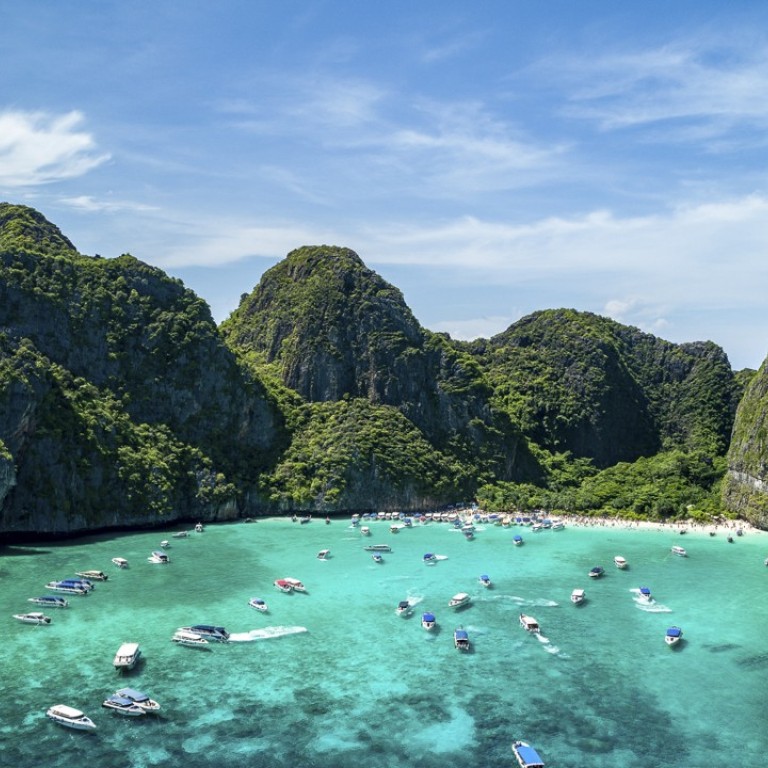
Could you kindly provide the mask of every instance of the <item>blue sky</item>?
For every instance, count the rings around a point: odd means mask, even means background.
[[[216,321],[223,321],[266,270],[300,245],[325,243],[353,248],[368,266],[399,288],[422,326],[463,339],[492,336],[533,310],[561,307],[597,312],[674,342],[710,339],[724,347],[734,368],[758,367],[768,353],[768,4],[756,2],[515,2],[264,2],[260,0],[152,1],[0,2],[0,199],[33,206],[61,228],[81,252],[109,257],[127,252],[181,279],[209,303]]]

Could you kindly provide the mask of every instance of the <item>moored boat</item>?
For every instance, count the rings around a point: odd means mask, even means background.
[[[449,607],[458,609],[467,606],[471,601],[471,596],[467,593],[460,592],[456,594],[449,600],[448,605]]]
[[[141,656],[141,651],[138,643],[129,642],[131,643],[123,643],[119,648],[115,655],[113,662],[115,669],[119,671],[128,670],[132,670],[138,662]]]
[[[158,712],[161,708],[158,702],[152,699],[144,692],[131,688],[123,688],[116,691],[115,695],[129,699],[136,705],[146,712]]]
[[[30,613],[18,614],[14,614],[13,618],[23,623],[37,625],[46,625],[51,624],[52,619],[43,613],[37,612],[28,612]]]
[[[616,568],[623,570],[627,568],[628,564],[627,560],[622,556],[618,555],[613,558]]]
[[[570,598],[571,602],[575,604],[582,604],[585,600],[585,590],[581,588],[577,588],[572,591]]]
[[[317,554],[317,559],[324,560],[328,559],[330,556],[331,549],[321,549]]]
[[[194,647],[208,649],[209,644],[207,639],[205,639],[202,635],[186,630],[178,629],[170,639],[178,645],[189,647]]]
[[[146,711],[135,704],[132,700],[115,694],[109,697],[102,702],[102,707],[109,709],[123,716],[142,716],[146,715]]]
[[[512,743],[512,749],[520,768],[545,768],[545,763],[532,746],[526,742],[518,740]]]
[[[28,602],[49,607],[50,608],[65,608],[69,606],[69,602],[64,597],[49,595],[45,595],[37,597],[29,598]]]
[[[68,594],[76,594],[82,596],[86,595],[92,590],[89,586],[81,580],[67,579],[68,580],[52,581],[45,585],[47,589]]]
[[[172,534],[172,538],[176,538],[178,539],[182,538],[186,538],[189,536],[189,532],[187,530],[183,530],[181,531],[175,532]]]
[[[519,618],[519,622],[522,628],[529,632],[534,633],[539,633],[540,629],[539,625],[536,619],[531,616],[523,614],[520,614]]]
[[[59,704],[51,707],[46,711],[46,716],[55,722],[69,728],[79,730],[92,730],[96,728],[95,723],[81,711],[67,705]]]
[[[195,526],[194,530],[196,531],[194,532],[200,533],[204,531],[204,527],[202,523],[198,522]]]
[[[470,651],[470,643],[467,631],[462,628],[458,628],[454,630],[454,645],[456,649],[463,651]]]
[[[305,586],[299,579],[288,577],[286,577],[282,580],[291,585],[292,589],[297,592],[308,592]]]
[[[430,612],[426,612],[422,614],[421,621],[422,627],[426,630],[430,631],[434,629],[436,625],[436,618],[434,614]]]
[[[604,568],[601,566],[596,566],[591,568],[588,574],[592,578],[601,578],[604,574]]]
[[[386,544],[374,544],[372,545],[368,545],[364,547],[364,551],[369,551],[374,552],[372,551],[385,552],[391,552],[391,546]]]
[[[360,531],[361,535],[368,536],[371,534],[370,528],[367,526],[361,526]]]
[[[674,646],[678,644],[682,639],[683,633],[682,629],[676,626],[672,626],[666,630],[665,639],[665,643],[669,646]]]
[[[285,593],[289,593],[293,591],[293,587],[287,580],[283,579],[278,579],[273,582],[275,587],[280,591]]]
[[[249,600],[249,606],[261,612],[266,612],[268,609],[267,603],[261,598],[254,597]]]
[[[372,555],[372,559],[375,563],[379,564],[383,563],[383,558],[381,554],[377,553],[373,553]]]
[[[96,570],[85,570],[87,571],[76,572],[76,576],[86,579],[98,581],[107,581],[109,576],[102,571]]]
[[[129,564],[127,559],[120,557],[115,557],[111,559],[111,562],[119,568],[128,568]]]

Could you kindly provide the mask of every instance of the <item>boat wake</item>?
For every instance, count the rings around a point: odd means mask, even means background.
[[[309,630],[305,627],[299,626],[272,626],[259,629],[255,629],[247,632],[230,634],[229,642],[248,642],[276,638],[306,632]]]
[[[637,608],[645,612],[654,613],[671,613],[672,609],[666,606],[654,602],[650,603],[641,600],[637,600],[636,603]]]
[[[558,646],[553,645],[549,639],[541,634],[537,634],[536,637],[541,644],[543,645],[545,650],[549,653],[555,655],[560,653],[560,650]]]
[[[446,560],[448,559],[448,556],[446,555],[435,554],[435,559],[439,561]]]

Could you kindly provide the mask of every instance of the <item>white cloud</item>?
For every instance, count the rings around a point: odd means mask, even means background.
[[[96,200],[92,196],[82,195],[76,197],[66,198],[62,198],[60,202],[77,210],[92,213],[99,213],[104,212],[108,213],[125,212],[146,212],[158,210],[156,207],[140,203],[136,203],[128,201],[104,200]]]
[[[40,112],[26,112],[6,110],[0,113],[0,187],[15,188],[45,184],[81,176],[109,159],[107,154],[97,152],[95,142],[91,135],[78,129],[83,120],[81,113],[74,111],[58,116]]]

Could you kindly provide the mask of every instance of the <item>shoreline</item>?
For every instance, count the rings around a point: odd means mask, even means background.
[[[703,523],[693,520],[669,522],[659,521],[631,520],[622,518],[604,517],[576,516],[567,514],[558,516],[567,526],[580,527],[595,527],[646,530],[654,530],[675,533],[679,535],[689,533],[705,533],[711,535],[729,535],[764,534],[767,532],[753,526],[745,520],[730,520],[720,523]]]

